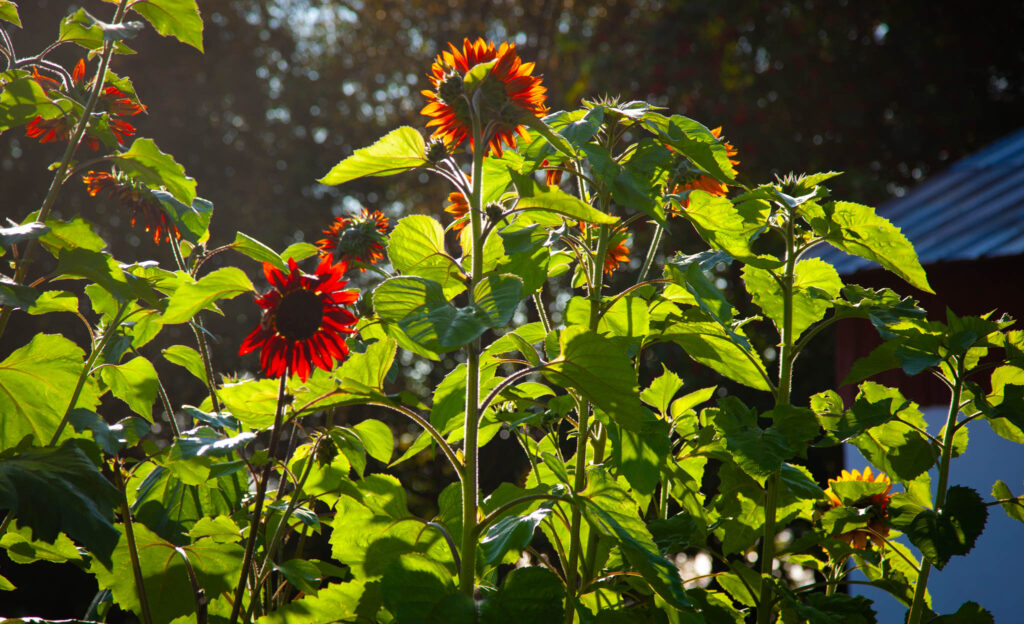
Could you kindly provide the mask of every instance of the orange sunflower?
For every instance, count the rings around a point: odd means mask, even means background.
[[[93,198],[103,192],[107,199],[114,200],[123,207],[127,208],[131,226],[135,226],[137,221],[141,221],[146,232],[152,232],[154,243],[158,244],[163,240],[170,242],[172,235],[178,240],[182,237],[176,225],[172,222],[160,201],[145,187],[134,184],[131,180],[114,175],[108,172],[90,171],[82,177],[88,192]]]
[[[343,261],[360,263],[360,271],[365,272],[365,265],[374,264],[383,259],[383,253],[386,242],[385,237],[390,220],[379,211],[370,212],[365,207],[360,214],[347,217],[338,217],[333,224],[322,232],[326,237],[316,242],[321,257],[330,257],[335,262]]]
[[[891,497],[891,482],[883,472],[874,477],[870,467],[866,467],[862,475],[857,469],[850,472],[844,469],[838,479],[829,479],[829,487],[825,492],[831,508],[835,508],[844,506],[842,499],[833,492],[832,487],[835,483],[857,481],[871,483],[885,484],[885,489],[881,493],[867,496],[860,500],[852,502],[852,506],[865,510],[870,518],[867,529],[857,529],[841,534],[838,538],[850,544],[856,549],[863,550],[867,548],[867,542],[869,538],[876,546],[881,547],[889,533],[888,516],[888,508]]]
[[[725,197],[728,193],[728,186],[714,178],[705,174],[695,174],[692,178],[680,184],[675,185],[672,190],[672,194],[682,194],[697,190],[703,191],[715,196]],[[726,150],[729,161],[734,167],[741,162],[734,158],[738,153],[735,147],[727,141],[722,140],[722,128],[718,127],[711,130],[712,134],[721,141]],[[684,210],[690,205],[688,196],[679,201]],[[678,211],[671,205],[668,211],[670,216],[678,216]]]
[[[420,113],[431,118],[426,127],[436,127],[432,136],[440,138],[454,150],[468,138],[472,147],[472,126],[469,96],[465,90],[465,77],[474,66],[495,61],[487,75],[474,88],[480,92],[480,112],[484,117],[482,124],[491,130],[484,135],[490,152],[501,157],[503,144],[512,149],[516,146],[516,133],[526,138],[525,126],[520,123],[524,115],[542,117],[548,112],[544,102],[546,91],[539,76],[533,76],[534,63],[524,63],[516,53],[515,44],[505,42],[496,48],[494,43],[478,38],[474,43],[465,38],[461,50],[449,42],[449,50],[438,54],[428,77],[434,90],[421,91],[429,101]]]
[[[622,264],[629,262],[629,247],[625,244],[629,234],[623,232],[613,234],[609,242],[608,249],[603,262],[603,270],[606,275],[612,274]],[[581,221],[579,224],[580,229],[585,233],[589,227],[596,227]]]
[[[347,283],[343,276],[347,266],[345,262],[332,263],[331,258],[323,258],[313,275],[302,273],[293,259],[289,259],[289,271],[287,275],[269,263],[263,263],[264,275],[273,288],[255,300],[263,310],[260,323],[246,338],[238,349],[241,356],[260,348],[260,366],[267,376],[280,377],[287,373],[298,375],[302,382],[309,378],[314,366],[330,372],[336,362],[340,363],[347,359],[349,350],[345,342],[345,334],[355,334],[356,317],[346,306],[355,303],[359,297],[357,289],[344,289]]]
[[[469,206],[467,198],[460,192],[453,192],[448,195],[449,205],[443,210],[453,216],[452,230],[457,231],[460,243],[467,231],[465,228],[468,223]]]

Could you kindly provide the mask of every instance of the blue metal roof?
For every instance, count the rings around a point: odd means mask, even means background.
[[[892,221],[914,245],[923,266],[938,262],[1018,255],[1024,253],[1024,127],[976,153],[957,162],[941,173],[927,180],[903,197],[888,201],[877,209],[878,214]],[[879,266],[875,263],[828,248],[820,254],[843,275]]]

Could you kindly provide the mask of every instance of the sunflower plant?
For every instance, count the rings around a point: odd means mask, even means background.
[[[876,622],[871,600],[840,591],[845,583],[871,583],[908,607],[908,622],[992,621],[974,602],[945,617],[932,612],[927,586],[929,571],[971,551],[993,504],[1024,521],[1021,497],[997,481],[990,500],[953,480],[952,459],[966,452],[968,427],[983,420],[1005,438],[1024,443],[1024,336],[1006,316],[929,318],[911,297],[849,284],[813,250],[827,245],[876,262],[918,290],[931,291],[910,241],[869,206],[831,198],[828,172],[750,183],[739,172],[739,154],[718,129],[637,100],[593,99],[573,110],[549,112],[542,78],[513,44],[467,39],[441,52],[429,69],[422,128],[403,126],[339,161],[319,182],[337,186],[362,177],[427,172],[451,184],[445,208],[392,220],[375,208],[307,226],[324,238],[278,251],[243,233],[220,245],[210,241],[211,206],[181,165],[125,120],[147,110],[127,79],[110,71],[111,56],[129,52],[130,39],[150,29],[202,50],[202,23],[195,0],[112,1],[107,23],[81,10],[61,20],[60,39],[41,53],[20,57],[15,48],[16,4],[0,0],[5,69],[0,76],[0,132],[20,132],[61,153],[40,208],[0,227],[5,273],[0,278],[0,336],[12,318],[71,314],[87,331],[3,337],[18,345],[0,360],[0,544],[14,565],[44,560],[78,568],[100,588],[80,622],[105,622],[116,606],[146,622],[551,622]],[[869,319],[885,341],[844,380],[860,386],[849,406],[830,388],[799,402],[791,394],[800,356],[824,329],[847,318]],[[90,196],[124,210],[130,227],[145,228],[161,262],[115,258],[87,214],[56,218],[57,197],[80,179]],[[943,430],[932,434],[917,405],[868,377],[892,368],[937,375],[951,391]],[[427,518],[412,513],[395,465],[437,452],[453,475]],[[260,321],[238,345],[225,345],[202,324],[225,300],[249,296]],[[514,439],[530,467],[525,475],[485,492],[479,466],[498,436]],[[819,483],[802,464],[809,448],[845,444],[859,448],[870,465]],[[404,389],[399,361],[440,361],[448,353],[458,362],[436,387],[421,395]],[[200,406],[177,403],[153,362],[181,367],[207,388]],[[245,357],[248,374],[218,372],[216,349],[228,347]],[[692,254],[669,248],[667,230],[686,227],[702,242]],[[82,47],[85,57],[70,70],[46,57],[62,45]],[[154,338],[185,325],[192,339],[154,353]],[[393,417],[415,424],[419,437],[398,445]],[[379,416],[344,426],[335,420],[354,405]],[[700,387],[682,376],[698,366],[720,380]],[[718,275],[730,269],[747,296],[730,296]],[[242,264],[209,270],[208,259],[228,251]],[[754,408],[724,389],[743,386]],[[366,289],[348,286],[355,267]],[[18,590],[0,575],[0,591]]]

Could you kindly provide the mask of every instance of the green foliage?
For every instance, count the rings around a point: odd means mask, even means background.
[[[365,176],[389,176],[425,165],[425,145],[421,133],[410,127],[401,127],[392,131],[371,146],[357,150],[354,154],[336,164],[324,177],[319,180],[322,184],[337,185]]]

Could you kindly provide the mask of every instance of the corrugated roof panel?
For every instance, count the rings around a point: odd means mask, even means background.
[[[955,163],[945,171],[929,179],[901,198],[892,200],[878,207],[877,213],[894,223],[915,246],[922,265],[938,262],[1024,254],[1024,129],[1022,129]],[[845,274],[876,267],[875,263],[828,248],[819,252],[819,256],[834,264],[839,273]]]

